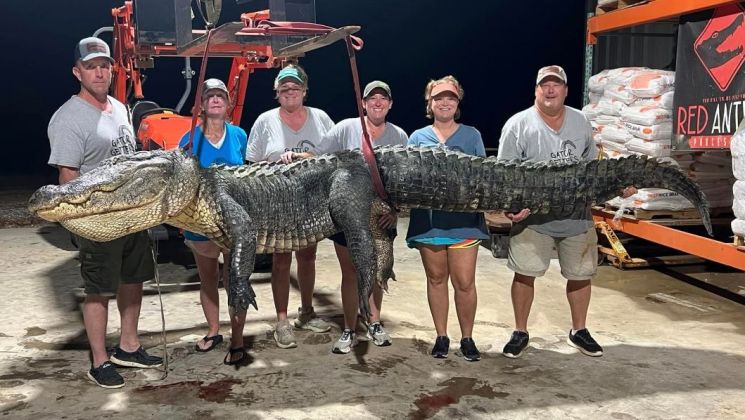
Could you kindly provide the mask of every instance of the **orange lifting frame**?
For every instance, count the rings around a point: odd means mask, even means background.
[[[702,236],[692,234],[648,221],[628,218],[624,217],[614,221],[614,214],[603,210],[592,209],[594,222],[605,222],[614,229],[649,241],[712,261],[745,271],[745,252],[739,250],[734,244],[726,243]],[[586,44],[597,44],[597,36],[601,33],[666,19],[734,3],[738,3],[742,0],[652,0],[648,2],[609,12],[602,15],[588,18]]]

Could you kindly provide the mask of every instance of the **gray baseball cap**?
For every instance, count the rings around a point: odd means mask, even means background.
[[[111,56],[110,49],[107,43],[99,38],[95,37],[88,37],[79,41],[76,46],[74,55],[76,63],[79,60],[84,61],[88,61],[94,58],[101,57],[105,57],[114,65],[114,61]]]
[[[230,97],[229,92],[225,84],[220,80],[216,78],[211,78],[204,81],[202,87],[202,96],[204,97],[209,90],[215,90],[215,89],[223,91],[228,97]]]
[[[392,99],[391,89],[387,83],[380,81],[376,80],[369,83],[365,86],[363,93],[363,98],[370,96],[375,89],[379,89],[383,90],[388,97]]]

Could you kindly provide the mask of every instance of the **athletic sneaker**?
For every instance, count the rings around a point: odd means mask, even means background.
[[[318,317],[311,306],[310,311],[304,312],[302,307],[298,309],[298,318],[294,322],[295,328],[321,333],[330,331],[331,327],[329,323]]]
[[[101,387],[110,389],[123,387],[125,384],[123,377],[118,373],[114,365],[110,362],[106,361],[97,368],[91,367],[87,374],[88,378]]]
[[[476,347],[474,340],[470,337],[463,337],[460,342],[460,351],[466,361],[480,361],[480,353]]]
[[[511,358],[517,358],[521,356],[523,352],[527,347],[529,343],[529,335],[527,332],[519,331],[513,331],[510,339],[508,343],[504,346],[502,354],[506,357]]]
[[[586,328],[576,331],[574,335],[573,335],[570,330],[567,342],[570,346],[577,348],[583,354],[594,357],[599,357],[603,355],[603,349],[592,337]]]
[[[447,336],[437,336],[434,346],[430,354],[435,358],[447,358],[449,349],[450,341]]]
[[[358,344],[356,334],[353,330],[349,329],[344,329],[342,332],[341,337],[337,340],[332,349],[332,352],[338,354],[346,354],[350,352],[352,348]]]
[[[292,327],[287,319],[283,319],[285,320],[278,321],[275,327],[274,336],[275,341],[278,347],[285,349],[297,347],[297,342]]]
[[[391,337],[387,333],[380,322],[374,322],[367,326],[367,338],[372,341],[377,346],[388,346],[392,344]]]
[[[119,366],[141,368],[156,368],[162,366],[164,360],[160,357],[149,355],[141,345],[135,352],[129,352],[123,351],[118,345],[110,358],[111,362]]]

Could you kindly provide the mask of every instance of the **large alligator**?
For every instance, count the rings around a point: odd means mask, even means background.
[[[70,231],[93,240],[106,241],[163,223],[201,233],[231,250],[228,302],[231,309],[243,311],[251,304],[256,306],[255,296],[249,281],[256,253],[287,252],[304,248],[340,231],[345,232],[353,262],[357,266],[360,306],[368,314],[367,300],[373,281],[385,282],[392,274],[392,239],[379,230],[375,222],[381,213],[388,211],[374,192],[366,164],[360,152],[340,152],[286,164],[266,163],[232,167],[220,166],[200,170],[196,161],[180,151],[154,151],[110,158],[92,171],[62,186],[49,185],[41,188],[30,198],[29,209],[46,220],[59,222]],[[419,149],[400,147],[375,148],[375,157],[391,205],[398,208],[428,208],[452,211],[518,210],[529,207],[534,214],[552,214],[566,218],[582,218],[592,201],[602,202],[616,196],[623,186],[658,187],[674,190],[689,199],[698,209],[709,232],[711,228],[707,202],[699,187],[675,166],[650,159],[633,157],[614,160],[596,160],[561,166],[553,164],[508,162],[437,149]]]

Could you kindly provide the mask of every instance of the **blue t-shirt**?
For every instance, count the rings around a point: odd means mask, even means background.
[[[489,239],[483,213],[457,212],[450,212],[438,210],[412,209],[410,215],[410,220],[406,239],[411,247],[415,241],[432,244],[451,244],[467,239]],[[461,124],[445,143],[440,142],[432,127],[428,126],[415,131],[409,138],[408,145],[419,147],[439,147],[472,155],[486,157],[485,150],[480,132],[474,127]]]
[[[193,142],[190,153],[198,157],[200,166],[205,169],[213,164],[240,165],[244,164],[244,158],[247,147],[247,135],[243,129],[237,126],[225,123],[224,137],[215,146],[203,135],[201,126],[196,127],[194,133]],[[209,238],[188,231],[184,231],[184,238],[194,241],[204,241]],[[189,132],[186,132],[179,143],[179,148],[184,148],[188,142],[189,138]]]

